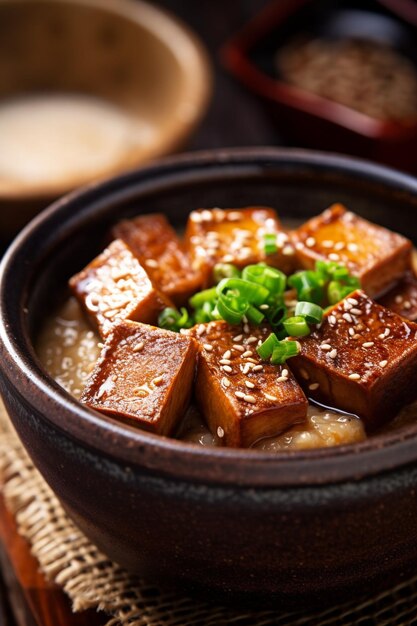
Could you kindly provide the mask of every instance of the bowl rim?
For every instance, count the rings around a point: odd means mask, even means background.
[[[214,175],[223,179],[260,175],[275,167],[286,175],[291,170],[322,172],[332,176],[343,175],[355,181],[381,186],[417,205],[417,179],[407,174],[363,160],[337,154],[298,149],[261,147],[224,149],[196,152],[167,158],[100,183],[93,183],[58,200],[31,221],[12,243],[0,263],[0,373],[7,406],[11,397],[26,407],[36,420],[43,419],[85,448],[89,448],[118,462],[174,479],[214,485],[268,488],[315,485],[357,480],[399,468],[417,460],[417,424],[385,435],[376,435],[361,443],[304,451],[269,452],[226,448],[209,448],[152,434],[122,423],[86,408],[62,388],[45,372],[36,356],[28,329],[26,304],[28,295],[31,263],[27,255],[48,232],[56,248],[59,224],[68,230],[99,208],[111,206],[127,197],[134,197],[153,189],[163,189],[164,185],[212,179]],[[16,277],[20,274],[27,279],[16,288]]]
[[[0,0],[0,9],[8,5],[12,6],[29,4],[76,5],[93,8],[122,17],[143,27],[171,52],[180,67],[184,79],[181,91],[181,98],[174,113],[175,117],[166,127],[156,146],[146,150],[143,157],[137,161],[136,167],[151,160],[173,152],[183,144],[197,126],[206,112],[212,94],[213,78],[212,68],[208,53],[202,41],[189,25],[167,9],[157,6],[146,0]],[[48,204],[61,195],[66,194],[79,187],[80,183],[75,187],[71,182],[67,184],[55,183],[38,188],[34,187],[5,189],[0,192],[0,201],[43,201]],[[127,168],[109,166],[107,172],[103,171],[97,181],[101,181],[121,173]],[[21,96],[10,94],[10,99]],[[70,92],[71,97],[79,92]]]

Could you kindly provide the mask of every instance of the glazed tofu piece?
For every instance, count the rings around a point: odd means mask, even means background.
[[[413,321],[417,321],[417,279],[414,273],[411,271],[406,273],[402,279],[392,289],[379,299],[380,304],[393,311],[405,318]]]
[[[307,399],[287,366],[278,366],[262,362],[255,350],[259,340],[264,340],[272,332],[266,327],[231,326],[221,320],[207,324],[201,324],[188,331],[198,341],[200,350],[195,391],[198,404],[212,433],[217,435],[224,445],[232,447],[249,447],[263,438],[278,435],[291,426],[305,421],[307,413]]]
[[[178,306],[186,304],[190,296],[200,289],[202,279],[201,274],[191,268],[190,260],[182,248],[176,233],[163,214],[152,214],[138,217],[132,220],[124,220],[115,225],[112,230],[113,239],[121,239],[126,243],[145,268],[154,285],[171,299]]]
[[[113,328],[106,341],[96,366],[88,380],[80,401],[91,408],[131,423],[151,432],[167,436],[172,435],[183,417],[189,403],[194,376],[196,360],[196,346],[193,340],[180,334],[143,324],[125,320]]]
[[[291,369],[308,396],[322,404],[355,414],[363,418],[368,430],[375,429],[393,417],[401,408],[417,396],[417,324],[407,320],[371,300],[363,291],[358,290],[325,314],[321,327],[304,338],[300,338],[301,353],[290,360]]]
[[[205,209],[192,212],[188,220],[185,239],[190,258],[194,269],[203,273],[204,287],[210,286],[213,282],[212,270],[216,263],[231,263],[241,268],[247,265],[262,262],[278,268],[287,273],[292,272],[294,260],[294,249],[274,210],[266,207],[252,207],[240,209]],[[265,234],[275,235],[277,251],[270,255],[265,254]]]
[[[161,310],[168,306],[172,306],[171,301],[154,287],[145,270],[126,244],[120,240],[115,240],[97,257],[80,272],[71,278],[69,283],[72,290],[91,321],[98,329],[101,336],[105,338],[115,324],[122,320],[127,319],[149,323],[155,323]]]
[[[372,297],[377,295],[393,284],[410,268],[412,244],[409,240],[398,234],[377,225],[373,224],[349,211],[339,204],[335,204],[318,216],[313,218],[292,233],[292,239],[295,245],[297,258],[300,264],[307,269],[313,269],[317,260],[334,261],[346,265],[354,276],[358,277],[365,292]]]

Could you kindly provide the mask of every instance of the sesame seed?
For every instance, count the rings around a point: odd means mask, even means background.
[[[258,340],[258,338],[254,336],[252,336],[248,338],[246,343],[249,344],[256,343]]]
[[[233,213],[228,213],[227,218],[230,221],[238,221],[242,219],[243,219],[243,217],[242,213],[238,212],[231,212]]]
[[[355,315],[362,315],[363,311],[357,308],[352,308],[351,311],[352,314]]]
[[[247,363],[243,366],[242,371],[242,373],[246,375],[250,370],[253,364]]]
[[[346,312],[342,315],[343,319],[344,319],[348,322],[351,323],[353,320],[350,314]]]
[[[258,361],[251,357],[246,357],[246,360],[250,362],[251,363],[256,365],[258,362]]]
[[[223,365],[222,368],[226,373],[232,373],[233,370],[232,369],[229,365]]]
[[[368,341],[370,342],[366,342],[362,344],[362,347],[367,348],[374,346],[374,342],[372,341]]]
[[[310,384],[308,388],[313,391],[314,390],[318,389],[319,387],[319,383],[315,382],[317,383],[314,383]]]
[[[400,303],[403,301],[403,297],[401,295],[397,295],[395,298],[395,302],[399,304]]]
[[[243,330],[245,334],[249,334],[250,330],[250,328],[248,324],[244,324]]]
[[[403,305],[403,308],[407,310],[409,310],[410,309],[412,305],[411,305],[410,301],[405,301]]]
[[[230,359],[231,355],[231,350],[227,350],[223,355],[223,359]]]
[[[288,377],[286,376],[279,376],[277,379],[278,382],[284,382],[288,381]]]
[[[254,353],[250,350],[245,351],[242,355],[242,358],[251,357],[253,354]]]
[[[235,344],[234,343],[233,348],[236,350],[243,353],[245,350],[246,349],[242,346],[237,344]]]
[[[224,430],[223,428],[219,426],[217,429],[217,434],[219,438],[223,438],[224,436]]]
[[[331,350],[331,345],[327,343],[324,343],[320,345],[320,347],[321,349],[326,351],[327,350]]]
[[[351,308],[352,310],[352,304],[350,304],[348,300],[345,300],[343,304],[344,310],[349,311]]]
[[[349,335],[353,337],[355,335],[355,331],[354,328],[351,327],[348,329]]]
[[[388,362],[387,360],[383,360],[379,362],[379,366],[382,368],[386,367],[386,366]]]
[[[274,396],[267,393],[264,394],[264,395],[266,399],[270,400],[271,401],[276,401],[277,399],[278,398]]]
[[[329,356],[331,359],[335,359],[337,355],[337,351],[338,350],[334,349],[329,352]]]
[[[337,242],[334,247],[336,249],[334,250],[340,251],[344,249],[345,245],[345,243],[341,241]]]
[[[350,297],[346,300],[351,304],[355,306],[357,306],[359,303],[357,299]]]
[[[153,383],[158,386],[163,382],[163,376],[159,376],[153,379]]]
[[[206,329],[204,325],[202,324],[201,324],[197,327],[196,332],[197,336],[200,336],[205,333]]]
[[[218,362],[222,365],[230,365],[231,363],[232,362],[228,359],[222,359]]]
[[[234,342],[238,342],[242,340],[243,336],[244,335],[240,334],[238,335],[234,337],[233,336],[233,340]]]
[[[233,255],[229,254],[227,254],[223,256],[222,261],[226,263],[231,263],[235,260],[234,259]]]
[[[303,368],[300,369],[300,374],[303,379],[308,380],[310,378],[308,372]]]
[[[349,379],[354,380],[359,380],[361,378],[359,374],[355,373],[351,373],[350,375],[349,373]]]
[[[259,307],[260,310],[267,310],[269,309],[269,305],[267,304],[261,304]]]
[[[149,267],[153,268],[157,268],[158,266],[158,264],[156,260],[152,259],[147,259],[145,262],[145,264]]]
[[[235,396],[239,398],[239,399],[243,399],[245,395],[244,393],[240,391],[236,391],[235,394]]]
[[[222,384],[226,387],[229,387],[231,384],[229,380],[227,378],[223,377],[221,380]]]
[[[358,245],[354,243],[348,243],[347,245],[347,249],[352,252],[357,252],[358,250]]]
[[[139,352],[143,350],[144,346],[144,342],[141,341],[132,348],[133,352]]]
[[[281,373],[282,376],[287,377],[288,377],[289,374],[288,369],[283,369]]]
[[[203,345],[204,349],[209,352],[213,350],[213,346],[210,344],[206,343],[204,344]]]
[[[316,241],[314,237],[308,237],[305,242],[307,247],[313,247],[316,243]]]
[[[212,215],[211,211],[206,209],[206,210],[201,211],[200,216],[202,221],[212,221]]]
[[[335,253],[331,253],[328,255],[330,260],[334,261],[338,261],[340,258],[339,254]]]
[[[331,240],[325,240],[322,242],[322,246],[325,248],[333,248],[334,246],[334,242]]]
[[[258,372],[263,370],[263,366],[261,365],[256,365],[253,369],[254,372]]]
[[[247,403],[255,404],[256,402],[256,398],[254,396],[250,395],[244,395],[244,401],[249,402]]]
[[[100,350],[101,349],[104,347],[104,343],[100,342],[98,344],[97,342],[97,346]]]
[[[386,328],[384,332],[384,333],[387,338],[390,334],[390,328]]]
[[[335,316],[334,315],[330,315],[328,318],[328,322],[332,325],[336,324],[337,320]]]
[[[292,246],[288,245],[287,245],[283,247],[282,254],[286,256],[290,256],[294,255],[294,249]]]
[[[255,384],[250,381],[245,381],[246,388],[247,387],[251,389],[255,388]]]

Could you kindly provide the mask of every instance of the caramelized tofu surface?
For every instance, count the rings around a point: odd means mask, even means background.
[[[393,311],[405,318],[413,321],[417,321],[417,279],[413,272],[411,271],[405,274],[403,278],[399,281],[395,287],[379,299],[380,304]]]
[[[188,331],[198,341],[200,350],[195,391],[197,401],[211,431],[222,439],[223,444],[232,447],[249,447],[260,439],[277,435],[293,425],[305,421],[308,403],[304,394],[288,367],[263,363],[255,351],[259,339],[263,340],[272,332],[266,327],[231,326],[221,320],[199,325]]]
[[[231,263],[241,268],[247,265],[262,262],[278,268],[287,273],[292,272],[294,260],[294,249],[274,210],[266,207],[253,207],[240,209],[205,209],[192,212],[188,220],[186,232],[186,242],[193,269],[203,272],[204,286],[210,286],[213,282],[212,271],[215,264],[220,263]],[[277,252],[269,255],[265,255],[265,234],[272,234],[276,235]]]
[[[145,268],[152,281],[161,291],[172,299],[177,306],[185,304],[193,293],[199,290],[202,280],[201,274],[191,268],[190,260],[182,248],[178,237],[163,214],[153,214],[138,217],[132,220],[123,220],[113,227],[112,232],[113,238],[123,240],[131,249],[134,254]]]
[[[300,339],[301,353],[290,360],[291,369],[308,395],[323,404],[353,413],[363,418],[368,429],[374,429],[390,419],[406,404],[417,396],[417,324],[406,320],[371,300],[363,291],[358,290],[330,310],[324,317],[321,327],[306,337]]]
[[[308,269],[314,268],[316,260],[326,260],[335,261],[347,266],[352,274],[360,278],[361,286],[368,295],[375,296],[399,279],[410,266],[412,243],[402,236],[370,222],[345,209],[341,204],[335,204],[318,216],[313,218],[292,233],[292,238],[295,244],[297,257],[301,265]]]
[[[97,257],[80,272],[70,279],[70,287],[93,323],[98,329],[102,337],[106,337],[116,322],[126,319],[134,320],[148,323],[156,323],[159,311],[168,306],[172,306],[171,301],[154,287],[146,272],[128,246],[122,240],[115,240]]]
[[[196,360],[196,344],[191,338],[169,331],[130,321],[124,321],[114,327],[107,339],[96,366],[88,380],[80,401],[91,408],[134,424],[157,434],[168,436],[173,434],[179,422],[183,417],[189,403],[194,376]]]

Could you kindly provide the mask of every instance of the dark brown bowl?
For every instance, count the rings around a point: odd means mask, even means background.
[[[345,596],[391,583],[415,569],[417,554],[417,425],[401,431],[374,437],[363,443],[324,450],[274,454],[251,450],[209,449],[143,432],[86,409],[56,384],[46,373],[34,354],[33,337],[70,276],[99,251],[108,226],[121,217],[162,210],[179,226],[193,207],[205,206],[273,205],[284,218],[304,219],[340,200],[365,217],[417,239],[417,181],[407,175],[344,156],[268,148],[209,152],[168,159],[65,197],[31,222],[14,242],[2,262],[0,281],[1,391],[15,427],[34,462],[79,527],[114,560],[154,581],[171,583],[215,597],[267,598],[269,602],[308,602]]]

